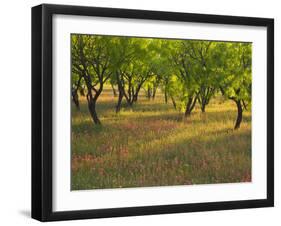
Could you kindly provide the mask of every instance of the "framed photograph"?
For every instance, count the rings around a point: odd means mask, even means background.
[[[32,217],[41,221],[48,221],[157,214],[264,207],[274,206],[274,19],[152,11],[43,4],[32,8]]]

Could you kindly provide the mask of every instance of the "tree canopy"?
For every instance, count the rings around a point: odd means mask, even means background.
[[[87,97],[88,107],[91,116],[95,124],[101,123],[96,111],[97,101],[106,83],[111,84],[115,95],[117,95],[116,86],[118,91],[118,97],[116,103],[116,113],[120,111],[123,101],[129,107],[136,103],[141,89],[145,90],[147,98],[154,98],[158,89],[163,91],[165,103],[171,100],[175,109],[183,111],[186,117],[190,117],[195,106],[199,105],[203,114],[213,96],[220,95],[235,102],[237,107],[237,117],[235,125],[235,129],[239,128],[242,118],[243,110],[251,107],[252,59],[252,43],[194,40],[181,40],[149,38],[125,37],[93,35],[71,34],[72,76],[72,99],[79,110],[79,91]]]

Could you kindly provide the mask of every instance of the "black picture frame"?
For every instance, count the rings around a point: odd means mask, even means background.
[[[247,208],[268,207],[274,206],[274,19],[245,17],[196,14],[169,12],[151,11],[123,9],[57,5],[43,4],[32,8],[32,218],[42,221],[71,220],[76,219],[118,217],[128,216],[158,214],[203,211],[237,209]],[[92,16],[119,18],[173,21],[204,23],[236,25],[261,26],[267,28],[267,198],[265,199],[217,202],[186,204],[174,204],[168,205],[118,208],[55,212],[52,209],[52,108],[52,19],[54,14]]]

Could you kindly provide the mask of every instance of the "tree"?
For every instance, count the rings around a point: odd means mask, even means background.
[[[184,103],[185,107],[185,116],[187,117],[191,115],[191,113],[195,106],[196,102],[198,98],[198,86],[196,82],[196,75],[199,65],[190,57],[189,50],[189,46],[186,44],[191,41],[180,40],[182,41],[175,41],[170,47],[171,54],[170,57],[173,63],[175,70],[175,74],[178,78],[178,84],[180,89],[179,93],[181,94],[180,100]]]
[[[164,94],[165,104],[170,98],[175,109],[184,110],[186,117],[190,116],[197,102],[203,114],[213,96],[220,90],[223,96],[234,101],[237,108],[237,116],[234,128],[239,128],[243,118],[243,110],[251,107],[251,43],[239,43],[187,40],[171,40],[143,38],[114,37],[72,34],[72,99],[79,110],[79,93],[87,97],[88,109],[95,124],[101,124],[96,109],[96,104],[105,84],[111,85],[115,97],[118,93],[116,112],[120,111],[124,99],[128,107],[137,102],[140,90],[144,89],[148,98],[154,98],[159,86]],[[114,90],[117,85],[118,91]]]
[[[164,100],[166,104],[168,103],[168,99],[171,98],[174,107],[176,110],[176,105],[177,105],[174,97],[176,96],[176,91],[177,89],[175,81],[176,81],[176,77],[174,72],[176,69],[171,61],[171,56],[173,48],[175,48],[174,42],[176,42],[173,40],[160,40],[158,39],[154,41],[154,49],[156,52],[155,56],[153,59],[153,72],[154,76],[150,79],[149,85],[152,91],[152,98],[155,98],[156,92],[159,86],[164,94]]]
[[[78,111],[79,110],[80,110],[79,98],[78,91],[80,88],[81,84],[82,76],[80,76],[80,74],[73,72],[72,73],[72,87],[71,92],[72,96],[72,100],[75,105]]]
[[[123,75],[123,71],[127,69],[127,67],[133,59],[134,57],[135,52],[134,43],[134,39],[129,38],[125,37],[115,37],[113,40],[114,45],[112,46],[111,50],[113,70],[113,75],[111,79],[112,84],[117,84],[118,90],[118,100],[116,106],[116,113],[117,113],[121,110],[121,106],[122,102],[124,96],[126,96],[125,87],[125,83]]]
[[[114,79],[110,79],[110,83],[112,90],[114,98],[115,97],[117,97],[117,92],[115,86],[116,85]]]
[[[110,69],[110,56],[109,52],[110,46],[110,38],[98,36],[75,34],[71,36],[72,46],[71,44],[72,58],[72,72],[78,74],[84,81],[87,88],[87,93],[86,95],[88,104],[88,108],[91,116],[95,124],[101,124],[96,109],[96,103],[103,89],[104,84],[110,77],[112,73]]]
[[[210,41],[187,41],[182,43],[185,47],[185,51],[190,58],[190,60],[194,62],[193,66],[195,70],[194,71],[194,75],[195,79],[198,89],[197,94],[198,98],[198,102],[200,105],[201,110],[204,114],[206,106],[209,104],[211,98],[214,94],[216,90],[215,86],[216,86],[213,72],[216,66],[216,62],[214,60],[212,56],[213,51],[216,47],[214,42]]]
[[[121,104],[124,97],[128,106],[132,106],[138,99],[138,95],[141,88],[146,81],[153,75],[152,71],[152,67],[151,56],[153,53],[153,51],[149,51],[152,41],[150,39],[134,38],[116,38],[116,44],[112,51],[114,52],[115,65],[115,69],[114,71],[119,93],[118,100],[116,107],[116,112],[120,112]]]
[[[154,71],[152,76],[145,82],[144,86],[144,90],[146,93],[147,98],[150,100],[152,98],[154,100],[156,95],[157,89],[159,86],[162,78],[161,75],[157,74],[156,75]]]
[[[246,105],[251,106],[251,93],[252,57],[252,45],[249,43],[220,43],[217,50],[216,58],[220,67],[219,67],[217,72],[219,76],[218,78],[218,82],[222,94],[231,100],[235,102],[237,109],[237,116],[235,124],[234,129],[239,129],[243,118],[243,110],[245,109]]]

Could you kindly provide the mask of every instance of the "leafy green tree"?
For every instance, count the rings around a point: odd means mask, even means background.
[[[161,75],[157,74],[154,74],[155,72],[154,73],[153,71],[153,76],[149,77],[151,78],[147,80],[143,86],[144,90],[146,94],[146,96],[150,101],[151,97],[154,101],[156,94],[157,90],[160,84],[162,78]]]
[[[173,64],[172,62],[171,64],[171,51],[174,46],[173,43],[176,41],[172,40],[164,40],[158,39],[154,41],[154,48],[156,52],[155,56],[153,60],[153,70],[154,76],[149,84],[152,89],[152,96],[154,99],[156,92],[157,88],[160,87],[164,95],[164,99],[165,103],[168,103],[168,98],[170,97],[175,108],[176,105],[174,97],[174,93],[171,88],[173,83],[175,82],[171,83],[174,78],[174,74],[175,68]]]
[[[140,90],[146,81],[152,77],[152,56],[153,52],[151,49],[152,40],[148,39],[134,38],[123,38],[119,37],[121,38],[116,39],[116,44],[113,50],[115,62],[115,69],[114,71],[119,93],[118,102],[116,108],[116,112],[120,111],[122,100],[124,98],[129,106],[132,106],[138,99],[138,95]]]
[[[197,102],[200,106],[200,110],[204,112],[212,97],[220,90],[223,96],[234,101],[237,107],[237,117],[234,129],[239,129],[243,116],[243,110],[251,107],[251,43],[240,43],[188,40],[176,40],[141,38],[115,37],[104,36],[82,35],[72,35],[72,99],[79,110],[79,94],[87,96],[88,109],[95,124],[100,124],[96,109],[96,104],[105,84],[111,85],[114,96],[118,96],[116,107],[116,112],[120,111],[123,99],[129,107],[137,101],[141,87],[145,90],[148,98],[154,98],[159,86],[162,90],[166,104],[170,98],[175,109],[185,110],[185,117],[190,116]],[[117,85],[118,91],[114,90]]]
[[[87,93],[86,95],[88,104],[88,108],[91,116],[95,124],[101,124],[96,109],[96,103],[103,89],[104,84],[110,77],[112,73],[110,69],[110,56],[109,52],[110,48],[110,43],[111,41],[109,37],[103,37],[99,36],[75,34],[71,36],[72,46],[71,44],[72,66],[72,73],[76,74],[83,79],[87,88]]]
[[[215,57],[217,61],[219,66],[217,71],[218,75],[218,82],[222,94],[235,102],[237,109],[237,116],[235,124],[234,129],[239,129],[243,118],[243,110],[247,108],[247,104],[250,108],[251,104],[251,95],[252,73],[252,45],[249,43],[223,43],[223,42],[218,45],[217,52]]]
[[[116,114],[120,111],[123,98],[126,97],[127,103],[128,101],[128,96],[126,93],[126,84],[124,76],[124,71],[128,71],[129,69],[130,64],[131,64],[135,57],[135,41],[133,38],[121,37],[115,37],[113,40],[114,46],[112,46],[111,50],[113,70],[113,75],[111,78],[111,83],[116,84],[117,84],[118,90],[118,99],[116,107]]]
[[[211,97],[213,96],[216,90],[215,85],[216,87],[214,73],[214,69],[216,68],[216,63],[212,56],[213,51],[215,48],[215,43],[210,41],[183,41],[184,48],[191,61],[193,61],[194,74],[196,85],[198,88],[197,95],[201,110],[204,114],[206,107],[210,101]]]
[[[196,76],[197,70],[199,66],[190,56],[188,51],[189,51],[187,44],[188,41],[183,40],[181,41],[176,41],[171,45],[170,52],[170,56],[175,70],[175,74],[178,78],[178,82],[180,90],[179,92],[181,95],[180,99],[185,106],[185,116],[188,117],[191,113],[195,106],[196,102],[198,98],[198,86],[196,82]]]

